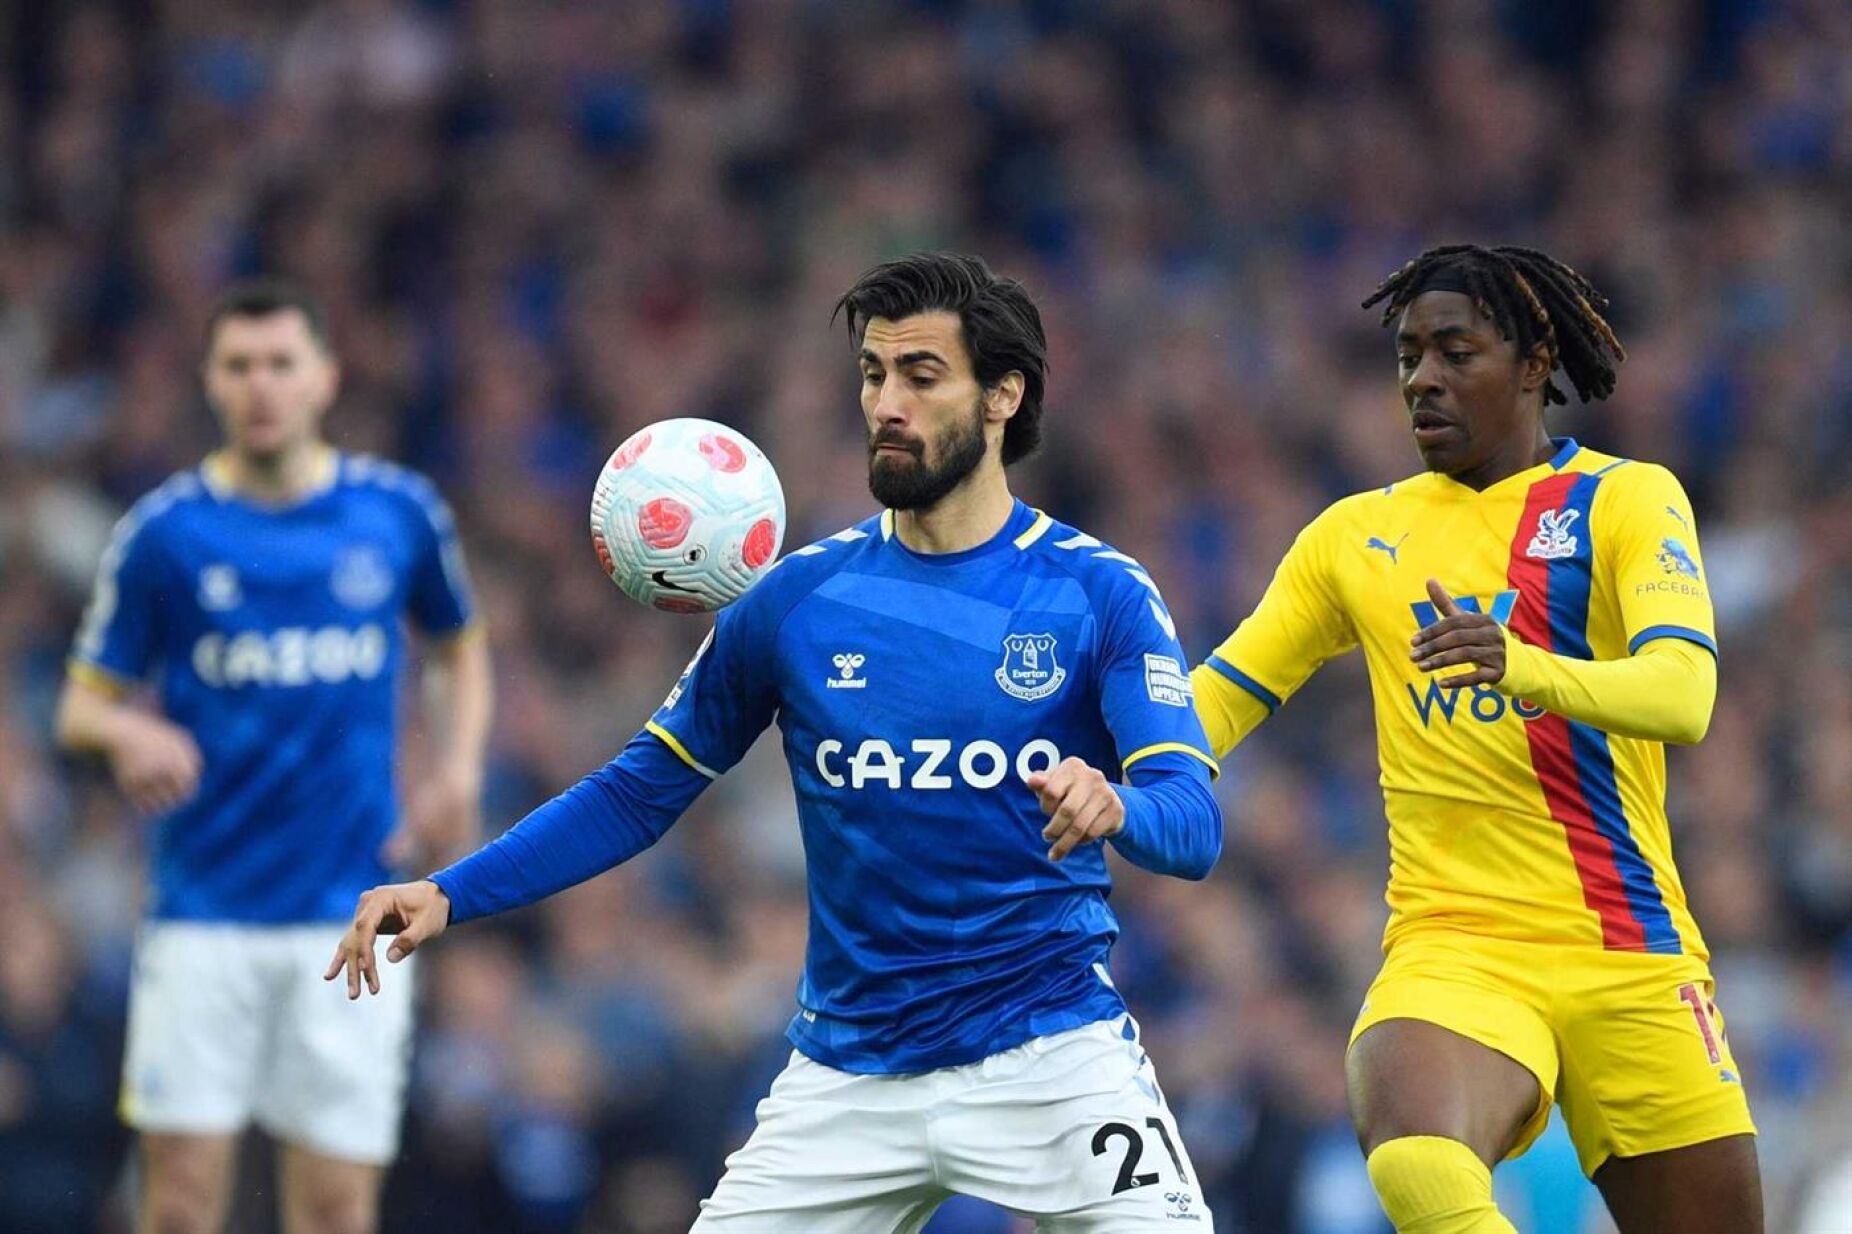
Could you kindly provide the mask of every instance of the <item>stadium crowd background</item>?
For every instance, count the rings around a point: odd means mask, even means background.
[[[228,278],[262,270],[300,277],[329,305],[347,383],[329,430],[342,449],[381,452],[431,472],[457,508],[491,634],[500,693],[486,815],[496,830],[618,750],[664,693],[706,625],[636,609],[598,575],[583,520],[597,463],[630,430],[665,415],[712,415],[747,430],[781,467],[794,548],[869,512],[852,362],[829,306],[864,265],[918,246],[969,249],[1029,283],[1052,335],[1049,447],[1018,476],[1025,495],[1143,559],[1164,588],[1194,659],[1250,607],[1292,535],[1329,499],[1415,469],[1386,335],[1357,301],[1427,243],[1466,238],[1532,243],[1561,255],[1607,290],[1629,357],[1613,402],[1559,420],[1591,445],[1670,464],[1694,494],[1723,643],[1721,690],[1708,740],[1670,755],[1677,848],[1761,1126],[1774,1230],[1852,1231],[1852,129],[1852,9],[1834,0],[1293,0],[648,0],[41,3],[0,8],[0,1230],[121,1230],[127,1147],[112,1113],[125,984],[140,884],[139,825],[96,769],[58,760],[47,733],[64,655],[109,523],[133,498],[210,447],[215,434],[194,379],[204,309]],[[679,1232],[781,1061],[805,926],[801,858],[781,762],[767,741],[643,860],[518,917],[459,931],[428,956],[405,1156],[388,1187],[388,1230]],[[1224,1231],[1373,1234],[1383,1229],[1347,1127],[1340,1054],[1377,954],[1386,860],[1366,683],[1355,662],[1331,666],[1227,765],[1228,849],[1206,887],[1120,870],[1117,974],[1141,1018]],[[1559,1137],[1499,1175],[1522,1229],[1574,1232],[1595,1201]],[[944,1212],[934,1232],[1012,1228],[971,1204]],[[268,1196],[247,1197],[236,1228],[265,1230]]]

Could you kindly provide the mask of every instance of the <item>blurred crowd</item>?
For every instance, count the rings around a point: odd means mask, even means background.
[[[53,753],[48,723],[71,634],[110,523],[130,501],[215,442],[195,377],[204,311],[227,279],[261,270],[299,277],[328,304],[345,378],[331,437],[429,471],[457,509],[491,635],[499,695],[486,807],[492,833],[612,755],[659,701],[706,625],[633,607],[600,576],[584,530],[591,481],[606,451],[639,425],[673,414],[722,418],[756,438],[782,471],[794,548],[870,513],[851,350],[830,306],[863,266],[921,246],[976,251],[1029,285],[1051,333],[1048,445],[1016,477],[1023,495],[1143,559],[1199,660],[1254,603],[1291,536],[1330,499],[1416,470],[1387,335],[1357,302],[1428,243],[1480,238],[1548,248],[1604,287],[1628,355],[1614,400],[1560,414],[1559,432],[1673,467],[1694,497],[1720,629],[1722,687],[1706,742],[1669,753],[1676,847],[1759,1121],[1774,1231],[1852,1231],[1852,153],[1852,7],[1829,0],[331,0],[0,4],[0,1230],[119,1230],[132,1176],[113,1108],[127,972],[141,886],[141,827],[95,767]],[[807,916],[801,856],[781,758],[768,740],[641,860],[525,913],[459,931],[419,959],[422,1015],[404,1155],[387,1188],[387,1229],[633,1234],[683,1230],[783,1058]],[[1366,683],[1356,659],[1331,665],[1227,764],[1227,853],[1206,886],[1119,869],[1117,975],[1142,1022],[1222,1230],[1243,1234],[1378,1234],[1384,1229],[1347,1126],[1341,1060],[1348,1025],[1377,961],[1386,855]],[[1602,1229],[1560,1132],[1499,1175],[1508,1208],[1525,1231]],[[1019,1229],[979,1204],[945,1209],[933,1234]],[[268,1195],[245,1196],[238,1229],[265,1230]],[[420,774],[415,723],[403,776]]]

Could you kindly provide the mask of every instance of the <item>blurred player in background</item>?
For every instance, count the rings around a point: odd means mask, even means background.
[[[1137,562],[1013,498],[1004,470],[1038,444],[1047,350],[1039,313],[1022,288],[969,257],[916,256],[872,269],[838,303],[858,344],[872,492],[885,512],[794,553],[728,610],[654,718],[615,760],[433,880],[380,888],[366,896],[328,974],[378,991],[374,933],[399,932],[387,955],[399,959],[453,923],[531,903],[633,857],[656,839],[776,719],[795,786],[810,878],[810,940],[789,1038],[795,1050],[698,1221],[696,1230],[841,1234],[919,1230],[946,1196],[964,1193],[1037,1216],[1044,1231],[1123,1232],[1213,1228],[1192,1167],[1106,961],[1116,930],[1102,839],[1149,870],[1200,879],[1219,855],[1222,819],[1209,787],[1212,768],[1170,616]]]
[[[121,1106],[125,1120],[142,1134],[142,1228],[162,1234],[204,1234],[224,1224],[239,1132],[253,1120],[280,1141],[282,1215],[288,1234],[372,1231],[382,1170],[396,1152],[411,1021],[409,982],[360,1013],[315,978],[356,897],[401,861],[451,857],[474,837],[492,684],[450,515],[426,480],[379,460],[341,456],[320,438],[320,420],[337,392],[338,372],[318,306],[290,286],[261,283],[230,290],[210,317],[202,382],[224,431],[224,448],[141,499],[115,530],[75,647],[56,722],[64,746],[102,751],[122,792],[155,820],[149,917],[137,945]],[[436,752],[403,829],[395,834],[395,681],[404,660],[403,616],[424,631]],[[126,690],[158,678],[158,712],[125,700]]]
[[[1213,748],[1223,754],[1256,728],[1325,661],[1361,644],[1372,682],[1391,850],[1386,960],[1355,1025],[1347,1063],[1353,1116],[1381,1202],[1403,1234],[1476,1234],[1513,1229],[1493,1206],[1490,1166],[1529,1147],[1558,1099],[1580,1157],[1625,1234],[1753,1234],[1761,1229],[1760,1183],[1748,1105],[1714,1000],[1707,953],[1673,864],[1665,805],[1664,742],[1694,743],[1704,735],[1717,689],[1713,621],[1688,498],[1665,468],[1603,455],[1545,433],[1544,405],[1565,400],[1550,378],[1559,365],[1583,399],[1607,397],[1624,351],[1596,307],[1606,301],[1576,272],[1535,250],[1454,246],[1424,252],[1370,295],[1394,327],[1402,393],[1427,473],[1335,503],[1298,537],[1257,609],[1193,676]]]

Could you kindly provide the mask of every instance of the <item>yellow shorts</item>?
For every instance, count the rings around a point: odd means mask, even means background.
[[[1365,1000],[1349,1040],[1387,1019],[1411,1019],[1433,1023],[1510,1056],[1537,1076],[1543,1096],[1508,1156],[1520,1156],[1545,1128],[1552,1097],[1560,1104],[1584,1172],[1591,1177],[1610,1156],[1630,1157],[1755,1132],[1739,1070],[1729,1047],[1708,966],[1698,958],[1553,946],[1434,932],[1404,936],[1393,945]]]

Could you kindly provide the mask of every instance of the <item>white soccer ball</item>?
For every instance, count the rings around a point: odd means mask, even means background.
[[[599,474],[592,501],[590,521],[593,544],[603,568],[620,589],[635,600],[665,611],[688,613],[714,611],[739,598],[771,568],[783,538],[786,506],[776,471],[761,450],[736,429],[697,417],[659,421],[636,432],[614,451]]]

